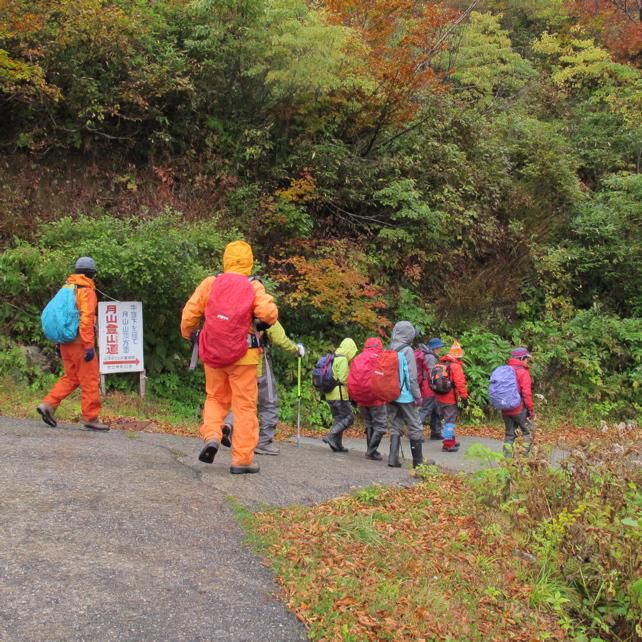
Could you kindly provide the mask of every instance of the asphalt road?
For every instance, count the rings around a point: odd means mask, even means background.
[[[303,439],[300,447],[284,443],[279,457],[260,456],[261,474],[235,477],[229,474],[230,452],[222,448],[212,466],[197,462],[200,440],[169,435],[119,431],[93,433],[71,424],[49,429],[42,421],[0,417],[0,640],[18,641],[145,640],[239,642],[294,642],[307,639],[304,628],[279,600],[279,591],[272,574],[246,545],[231,507],[230,497],[251,508],[320,502],[353,489],[373,484],[413,484],[407,458],[402,469],[391,469],[384,463],[364,459],[364,440],[344,440],[351,453],[335,454],[319,440]],[[441,453],[439,441],[425,443],[425,455],[454,470],[471,470],[478,465],[462,457],[469,442],[482,441],[494,450],[501,449],[500,441],[462,438],[462,450],[458,454]],[[404,440],[405,457],[410,457],[408,442]],[[380,449],[387,454],[386,439]]]
[[[0,640],[18,641],[132,640],[293,642],[307,639],[304,628],[278,598],[278,588],[271,573],[243,543],[243,535],[230,506],[230,496],[250,507],[318,502],[356,488],[376,483],[413,483],[407,469],[390,469],[384,463],[366,461],[361,451],[335,455],[322,443],[283,444],[281,457],[260,457],[261,474],[235,477],[229,474],[229,451],[222,448],[212,466],[197,462],[200,441],[177,436],[113,431],[104,434],[85,431],[79,425],[61,425],[53,430],[39,420],[0,419]]]

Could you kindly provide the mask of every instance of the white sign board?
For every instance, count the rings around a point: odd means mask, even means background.
[[[100,374],[107,374],[144,371],[143,342],[143,325],[142,302],[120,302],[99,302],[98,307],[98,323],[100,366]]]

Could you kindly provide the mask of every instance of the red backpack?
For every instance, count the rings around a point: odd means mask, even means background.
[[[220,368],[232,365],[248,352],[248,335],[251,330],[256,293],[250,279],[242,275],[230,272],[219,275],[214,280],[205,311],[205,322],[199,338],[199,351],[201,360],[207,365],[214,368]]]
[[[382,401],[373,394],[372,385],[373,373],[376,367],[380,352],[376,350],[365,350],[351,361],[350,369],[347,381],[347,385],[350,398],[360,405],[369,406],[376,405]]]
[[[374,396],[379,399],[386,402],[392,402],[397,400],[401,393],[401,387],[399,375],[399,356],[397,350],[385,350],[380,353],[373,371],[371,388]]]

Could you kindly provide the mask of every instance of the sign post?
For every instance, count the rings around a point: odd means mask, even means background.
[[[140,396],[145,397],[145,376],[143,346],[143,325],[142,302],[124,301],[100,302],[98,306],[98,340],[100,361],[101,391],[105,395],[105,378],[107,374],[134,372],[139,372],[139,380]]]

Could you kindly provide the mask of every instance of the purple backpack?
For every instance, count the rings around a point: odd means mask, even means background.
[[[519,407],[521,403],[521,397],[519,392],[516,374],[513,367],[506,365],[495,368],[490,377],[489,394],[490,403],[499,411],[510,410]]]

